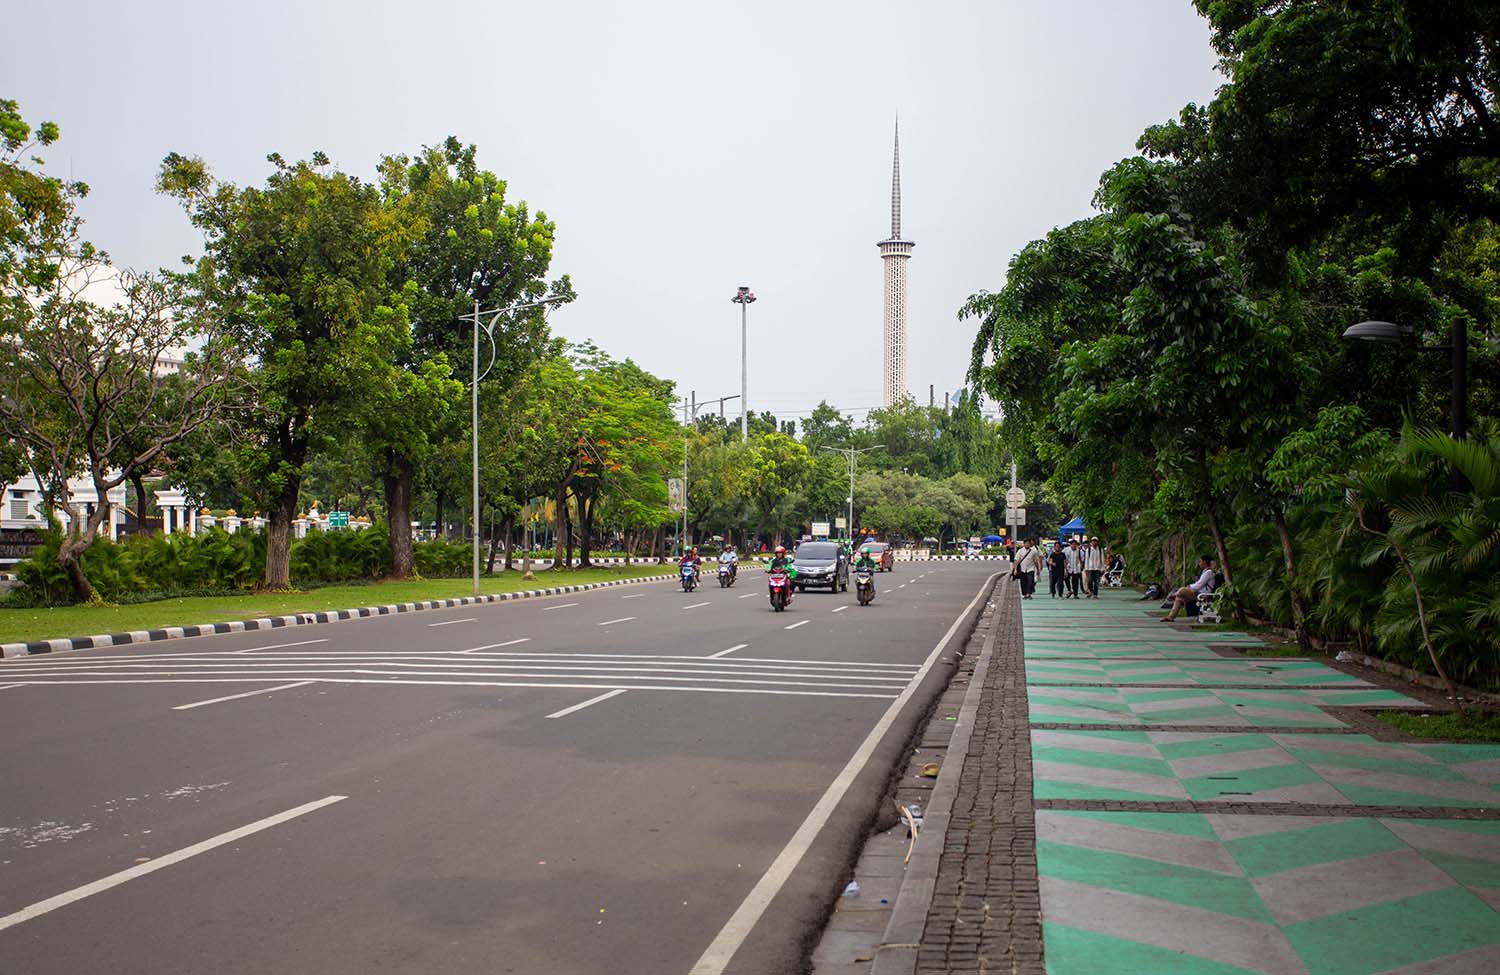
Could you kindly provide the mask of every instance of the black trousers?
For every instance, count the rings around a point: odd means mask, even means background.
[[[1099,593],[1099,586],[1102,570],[1087,570],[1087,590],[1093,596],[1097,597]]]
[[[1079,594],[1082,575],[1075,573],[1069,573],[1066,578],[1069,595],[1075,597]]]
[[[1020,572],[1019,577],[1021,592],[1023,596],[1030,596],[1034,593],[1035,589],[1036,574],[1033,572]]]
[[[1063,571],[1057,568],[1049,568],[1049,591],[1051,596],[1060,596],[1064,595],[1064,575]]]

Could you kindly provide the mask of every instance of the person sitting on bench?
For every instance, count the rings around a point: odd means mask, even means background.
[[[1189,603],[1196,603],[1199,593],[1213,591],[1215,577],[1212,556],[1202,555],[1199,561],[1201,572],[1199,578],[1194,582],[1175,591],[1172,595],[1173,607],[1161,621],[1173,622]]]

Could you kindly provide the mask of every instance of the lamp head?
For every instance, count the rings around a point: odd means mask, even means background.
[[[1405,341],[1413,333],[1410,327],[1383,321],[1370,320],[1353,325],[1344,331],[1342,337],[1346,339],[1354,339],[1389,344],[1395,344]]]

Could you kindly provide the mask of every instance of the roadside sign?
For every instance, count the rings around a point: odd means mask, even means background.
[[[814,538],[822,537],[825,538],[830,534],[829,523],[825,521],[815,521],[811,523],[811,533]]]
[[[843,530],[847,528],[848,526],[847,518],[843,516],[836,517],[834,524],[836,528]]]
[[[1026,509],[1022,508],[1008,508],[1006,514],[1006,523],[1018,526],[1022,526],[1027,524],[1026,515]]]
[[[681,512],[685,510],[684,483],[681,478],[668,478],[669,504],[672,511]]]
[[[1006,499],[1008,508],[1020,508],[1026,504],[1026,496],[1024,490],[1018,487],[1013,487],[1007,490]]]
[[[345,528],[349,527],[350,517],[350,513],[343,511],[333,511],[328,513],[328,523],[330,528]]]

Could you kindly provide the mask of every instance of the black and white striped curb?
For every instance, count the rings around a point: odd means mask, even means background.
[[[677,579],[675,572],[670,574],[486,595],[301,614],[120,633],[19,643],[0,644],[0,659],[71,650],[138,644],[193,637],[263,630],[429,610],[567,594],[608,587]]]

